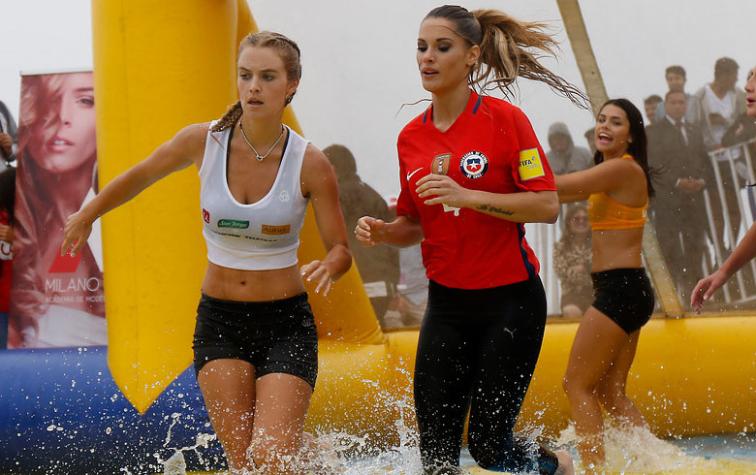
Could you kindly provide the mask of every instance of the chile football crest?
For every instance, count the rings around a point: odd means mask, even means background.
[[[463,174],[468,178],[473,179],[477,179],[483,176],[487,170],[488,166],[488,159],[482,152],[476,151],[470,151],[463,156],[460,162],[460,168]]]

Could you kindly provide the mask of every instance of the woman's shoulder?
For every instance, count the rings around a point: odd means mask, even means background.
[[[326,156],[318,147],[313,144],[308,142],[305,149],[302,165],[302,171],[303,179],[310,177],[317,177],[326,174],[335,176],[335,172],[330,162]]]
[[[178,146],[193,146],[199,144],[204,144],[211,126],[212,122],[204,122],[202,123],[198,123],[187,125],[176,133],[173,140]]]
[[[424,125],[427,121],[432,120],[431,113],[432,110],[430,106],[423,111],[423,112],[416,116],[407,123],[404,126],[399,133],[398,138],[400,142],[409,136],[422,130]]]
[[[511,120],[515,120],[527,117],[523,110],[515,104],[503,99],[483,94],[481,104],[482,108],[488,110],[497,117],[504,117]]]

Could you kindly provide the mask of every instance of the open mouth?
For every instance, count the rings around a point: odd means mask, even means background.
[[[597,136],[597,142],[605,145],[611,143],[613,139],[609,134],[603,133],[599,133]]]

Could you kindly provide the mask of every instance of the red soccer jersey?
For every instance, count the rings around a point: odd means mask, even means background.
[[[397,203],[397,213],[420,221],[424,234],[422,252],[428,278],[447,287],[466,289],[490,288],[524,281],[537,276],[540,264],[525,239],[525,225],[498,218],[470,209],[458,209],[440,205],[425,205],[415,190],[419,179],[432,172],[446,174],[465,188],[502,194],[530,191],[555,191],[556,187],[550,167],[528,119],[520,109],[505,101],[471,92],[467,107],[446,132],[440,132],[432,122],[432,106],[405,126],[398,138],[401,190]]]

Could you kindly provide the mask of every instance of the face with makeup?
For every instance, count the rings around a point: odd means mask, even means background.
[[[256,119],[280,116],[286,104],[286,99],[295,93],[299,81],[289,80],[283,58],[275,48],[249,45],[243,48],[238,58],[237,87],[239,97],[245,114],[249,114]]]
[[[447,19],[431,17],[425,19],[421,25],[417,42],[417,49],[416,58],[421,77],[423,88],[434,94],[442,94],[467,84],[467,78],[471,67],[475,65],[480,54],[480,48],[476,45],[472,45],[455,32],[453,23]]]
[[[601,152],[605,158],[616,158],[621,156],[627,151],[629,143],[632,139],[630,133],[630,124],[627,115],[623,109],[613,104],[608,104],[598,113],[595,132],[595,140],[597,151]]]
[[[31,156],[40,167],[50,172],[61,173],[74,170],[94,160],[96,156],[95,111],[94,105],[93,78],[91,73],[62,74],[57,85],[44,91],[37,103],[39,118],[32,127],[33,138],[29,144]]]

